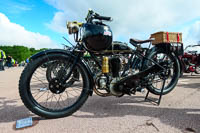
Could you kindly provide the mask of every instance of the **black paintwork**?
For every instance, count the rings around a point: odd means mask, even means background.
[[[87,23],[82,26],[82,39],[84,43],[85,41],[85,45],[88,50],[93,51],[101,51],[107,49],[112,43],[112,32],[109,26],[102,24],[91,24]]]

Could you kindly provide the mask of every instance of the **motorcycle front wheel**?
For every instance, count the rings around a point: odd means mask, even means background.
[[[49,81],[50,81],[57,76],[58,73],[57,72],[58,68],[59,70],[61,66],[62,67],[59,62],[53,62],[49,64],[48,64],[46,73],[46,77],[49,83]],[[70,79],[68,80],[66,84],[69,86],[74,85],[72,84],[76,81],[79,81],[79,74],[77,70],[75,68],[72,73],[72,75]],[[67,73],[68,71],[67,70],[63,71]]]
[[[75,66],[74,70],[76,70],[79,74],[79,80],[75,82],[70,86],[62,84],[68,81],[62,82],[63,77],[69,74],[68,69],[72,64],[74,60],[67,55],[61,54],[50,54],[41,57],[34,60],[26,66],[21,75],[19,83],[19,90],[20,96],[24,104],[29,110],[38,115],[42,117],[49,118],[58,118],[68,116],[76,111],[84,104],[87,99],[89,95],[89,90],[90,82],[87,71],[82,63],[78,62]],[[56,62],[59,67],[55,70],[56,76],[48,81],[46,75],[48,67],[42,67],[46,64],[53,63],[51,62]]]
[[[147,56],[148,58],[153,60],[157,62],[158,63],[164,61],[168,61],[169,63],[169,67],[167,69],[167,75],[159,74],[157,74],[153,75],[153,79],[151,84],[147,86],[147,89],[152,93],[156,95],[160,95],[161,93],[161,89],[164,81],[164,77],[163,79],[164,75],[166,80],[165,83],[165,85],[163,91],[163,95],[167,94],[172,91],[175,87],[177,83],[180,76],[180,65],[178,61],[178,58],[172,53],[166,53],[166,51],[161,49],[157,49],[157,50],[152,52]],[[154,64],[149,60],[147,60],[145,66],[146,68]]]

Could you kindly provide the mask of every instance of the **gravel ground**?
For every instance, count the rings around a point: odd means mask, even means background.
[[[200,133],[200,76],[196,75],[192,76],[189,74],[184,75],[179,81],[177,86],[170,94],[163,96],[160,106],[158,106],[152,103],[144,101],[145,94],[138,93],[133,96],[125,96],[121,98],[109,97],[104,98],[94,95],[88,99],[82,108],[71,116],[58,119],[44,119],[29,112],[23,104],[19,96],[18,89],[18,85],[19,77],[24,67],[18,68],[14,68],[6,69],[6,71],[0,71],[0,87],[1,91],[0,96],[0,133],[22,132],[41,133],[54,133],[58,132],[73,133],[133,133],[154,133],[158,132],[163,133],[188,133],[193,132]],[[20,130],[15,130],[14,126],[17,119],[27,118],[25,117],[33,117],[35,123],[35,126]],[[153,99],[158,97],[150,95]]]

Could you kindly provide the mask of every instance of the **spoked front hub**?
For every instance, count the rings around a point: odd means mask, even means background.
[[[52,93],[59,94],[65,91],[65,89],[66,89],[60,81],[59,79],[56,78],[52,79],[49,83],[49,88]]]

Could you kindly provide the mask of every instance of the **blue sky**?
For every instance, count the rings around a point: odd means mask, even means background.
[[[0,3],[0,13],[4,14],[12,23],[15,23],[20,25],[26,29],[28,31],[39,33],[42,35],[46,35],[50,37],[56,44],[60,42],[61,42],[62,36],[62,34],[57,32],[55,32],[47,27],[46,24],[46,23],[50,22],[54,15],[56,11],[59,11],[57,9],[47,4],[45,1],[41,0],[6,0],[6,2],[1,0]]]
[[[101,14],[107,16],[113,17],[114,21],[106,24],[109,24],[113,30],[114,36],[114,40],[120,40],[118,41],[128,42],[130,37],[141,39],[145,39],[149,38],[150,34],[159,31],[165,31],[182,32],[183,34],[185,45],[192,44],[196,44],[200,39],[200,10],[199,6],[200,4],[199,0],[183,1],[185,0],[154,0],[150,1],[144,0],[127,0],[123,1],[119,0],[109,0],[111,1],[103,0],[99,1],[91,0],[18,0],[0,0],[0,44],[7,45],[24,45],[30,47],[40,48],[45,47],[62,47],[59,45],[65,41],[61,38],[66,35],[72,42],[73,38],[67,35],[66,21],[78,20],[83,22],[89,7]]]
[[[45,23],[48,23],[53,18],[54,14],[57,10],[53,7],[41,0],[6,0],[6,2],[4,1],[0,1],[0,12],[4,14],[8,17],[10,21],[14,23],[19,24],[25,28],[27,30],[34,32],[38,32],[42,34],[47,35],[51,38],[56,41],[60,41],[59,37],[60,35],[60,34],[51,30],[46,26],[45,27]]]

